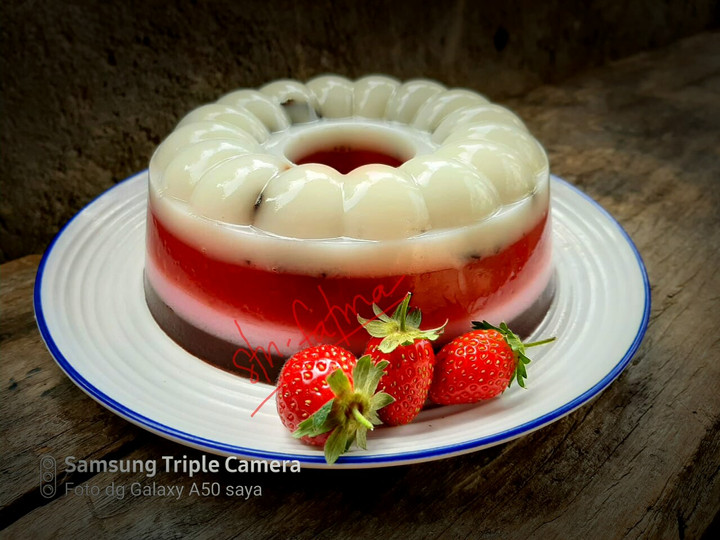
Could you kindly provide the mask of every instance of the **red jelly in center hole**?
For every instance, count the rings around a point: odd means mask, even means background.
[[[295,160],[298,165],[316,163],[330,166],[342,174],[346,174],[355,169],[364,165],[373,164],[382,164],[394,167],[400,166],[404,161],[390,155],[374,150],[353,148],[341,146],[326,150],[319,150]]]

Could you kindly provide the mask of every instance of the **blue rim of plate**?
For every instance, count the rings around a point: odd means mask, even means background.
[[[563,184],[588,201],[614,225],[632,250],[642,277],[645,297],[642,319],[632,343],[617,364],[600,381],[580,395],[556,409],[518,426],[491,435],[459,443],[422,450],[390,454],[364,455],[342,455],[336,464],[358,465],[369,464],[402,465],[454,456],[480,449],[513,439],[536,430],[570,413],[600,393],[620,375],[639,348],[648,326],[651,304],[650,286],[647,271],[639,251],[628,234],[616,219],[596,201],[573,185],[555,175],[551,175],[552,180]],[[139,426],[164,437],[203,450],[211,450],[228,455],[235,455],[268,460],[297,460],[301,463],[323,465],[325,461],[322,455],[313,456],[287,453],[276,453],[227,444],[197,436],[160,423],[131,409],[116,401],[98,389],[74,369],[71,363],[58,348],[47,325],[42,307],[41,288],[46,264],[57,241],[78,216],[100,199],[122,184],[146,173],[142,171],[121,181],[92,200],[59,230],[47,248],[40,262],[36,276],[33,302],[36,321],[42,338],[51,354],[60,367],[72,381],[91,397],[113,412]]]

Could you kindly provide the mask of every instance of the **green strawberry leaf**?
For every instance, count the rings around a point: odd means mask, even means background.
[[[351,442],[345,426],[338,426],[331,434],[325,444],[324,449],[324,453],[327,464],[332,464],[336,462],[340,455],[347,451]]]
[[[373,312],[378,319],[385,322],[389,322],[392,320],[380,307],[375,304],[372,305]]]
[[[329,375],[326,380],[336,396],[340,397],[352,391],[352,387],[348,378],[342,370],[339,368]]]
[[[378,349],[382,352],[386,353],[390,353],[399,347],[405,345],[412,345],[415,340],[405,335],[395,334],[390,334],[383,339],[378,346]]]
[[[376,411],[372,410],[366,412],[366,416],[371,423],[371,424],[376,425],[381,425],[382,423]]]
[[[394,402],[395,398],[389,394],[385,392],[379,392],[372,397],[370,402],[373,409],[378,410]]]
[[[377,363],[374,370],[371,370],[370,374],[367,380],[367,385],[365,389],[366,393],[371,395],[375,392],[380,381],[385,372],[384,370],[389,364],[388,360],[384,360]],[[371,359],[369,355],[366,356]]]
[[[367,429],[358,429],[356,435],[356,443],[358,447],[362,449],[367,450]]]
[[[368,332],[371,336],[382,339],[379,348],[382,353],[390,353],[401,346],[410,345],[420,340],[434,341],[441,335],[444,330],[446,323],[439,327],[427,330],[419,329],[422,319],[422,315],[419,309],[415,308],[409,311],[409,305],[412,295],[408,292],[403,300],[394,311],[392,316],[388,317],[377,305],[373,304],[373,311],[377,318],[373,320],[368,320],[357,314],[358,321]]]
[[[315,431],[321,430],[326,424],[334,402],[334,399],[329,401],[322,407],[311,417],[313,420],[312,424]],[[323,433],[328,430],[323,431],[319,431],[319,433]]]
[[[356,364],[353,370],[353,381],[356,392],[364,392],[368,391],[368,381],[372,367],[373,367],[371,359],[365,360],[365,357],[361,357]]]
[[[397,331],[397,323],[392,321],[388,322],[377,320],[372,320],[368,321],[359,317],[358,319],[372,337],[385,337]]]
[[[408,313],[406,319],[407,325],[419,328],[422,320],[422,315],[421,311],[417,308],[415,308]]]
[[[490,324],[490,323],[485,320],[481,321],[482,322],[474,321],[472,323],[472,328],[474,329],[491,330],[489,329],[495,330],[499,332],[503,331],[499,328]]]
[[[305,436],[314,437],[332,430],[337,424],[330,415],[335,399],[331,399],[311,416],[299,424],[297,428],[292,434],[295,438],[301,438]]]

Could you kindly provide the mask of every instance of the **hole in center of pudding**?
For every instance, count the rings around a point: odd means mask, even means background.
[[[285,156],[296,165],[319,164],[331,167],[342,174],[346,174],[362,166],[372,164],[380,164],[392,167],[398,167],[416,155],[417,149],[415,144],[406,134],[386,126],[368,125],[359,122],[312,126],[305,126],[294,134],[284,149]]]
[[[318,149],[309,154],[296,159],[295,163],[299,165],[305,164],[316,163],[322,164],[333,168],[342,174],[346,174],[355,169],[364,165],[373,164],[381,164],[393,167],[397,167],[403,164],[405,160],[396,157],[377,150],[356,148],[343,145],[339,145],[334,147],[326,149]]]

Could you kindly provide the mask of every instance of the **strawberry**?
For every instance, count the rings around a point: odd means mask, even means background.
[[[383,361],[388,362],[386,373],[380,381],[379,388],[394,397],[395,401],[380,411],[379,415],[384,424],[401,425],[411,422],[417,415],[425,404],[433,375],[435,356],[431,342],[439,337],[446,325],[428,330],[420,330],[421,314],[419,308],[408,312],[411,295],[409,292],[390,318],[387,314],[374,304],[373,308],[376,318],[372,320],[366,320],[358,315],[358,319],[372,337],[365,348],[365,355],[371,355],[376,362]]]
[[[367,431],[381,423],[377,411],[394,400],[384,392],[374,393],[386,363],[373,364],[371,357],[365,356],[358,360],[349,352],[335,345],[321,345],[306,349],[292,356],[284,365],[278,379],[276,398],[277,409],[282,422],[296,437],[308,444],[324,446],[326,461],[331,464],[354,443],[366,450]]]
[[[524,388],[527,375],[525,366],[531,361],[525,354],[526,348],[551,342],[554,338],[527,344],[523,344],[519,337],[510,330],[504,322],[498,328],[484,321],[472,323],[474,330],[455,339],[443,347],[438,354],[434,379],[429,392],[430,398],[434,403],[444,405],[450,404],[473,403],[500,395],[515,379],[520,386]]]

